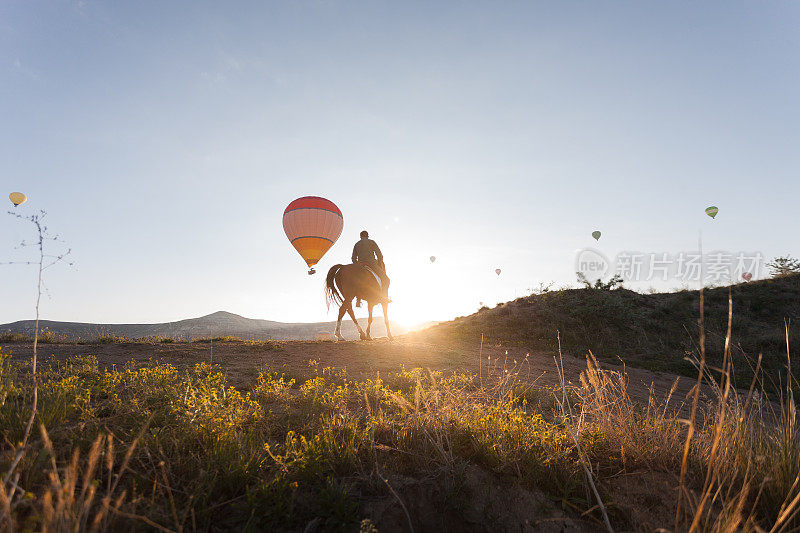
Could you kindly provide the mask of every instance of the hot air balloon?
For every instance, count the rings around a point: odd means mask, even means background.
[[[499,269],[495,269],[495,272],[498,277],[501,273],[501,269],[497,268]]]
[[[430,256],[430,262],[433,263],[436,261],[436,257],[434,256]]]
[[[742,274],[742,278],[746,281],[749,282],[752,278],[752,273],[748,272]]]
[[[590,235],[597,241],[599,241],[599,239],[601,236],[601,232],[599,231],[595,231]]]
[[[718,207],[714,206],[710,206],[705,209],[705,213],[713,219],[715,218],[719,211]]]
[[[20,192],[13,192],[9,194],[9,198],[12,203],[16,207],[27,201],[26,195]]]
[[[283,227],[289,240],[309,266],[309,275],[315,274],[314,266],[334,244],[341,234],[343,227],[343,216],[338,207],[332,202],[324,198],[312,196],[297,198],[289,204],[283,213]]]

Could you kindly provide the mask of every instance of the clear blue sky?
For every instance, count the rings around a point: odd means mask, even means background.
[[[318,268],[347,261],[359,230],[367,228],[386,252],[397,317],[408,323],[472,313],[479,304],[508,299],[541,282],[574,283],[575,250],[592,245],[591,230],[604,231],[597,248],[611,256],[622,250],[675,253],[695,249],[699,229],[709,249],[800,255],[797,218],[800,188],[800,3],[794,2],[210,2],[5,1],[0,6],[0,190],[23,190],[31,199],[19,210],[47,209],[49,222],[73,250],[74,267],[57,267],[48,272],[44,318],[101,322],[162,322],[224,309],[251,317],[288,321],[325,320],[321,275],[311,277],[282,232],[281,212],[293,198],[311,194],[333,199],[345,214],[344,234]],[[32,317],[36,272],[23,266],[0,266],[0,323]],[[0,219],[0,261],[26,258],[13,244],[29,235],[28,228],[4,213]],[[721,207],[716,221],[702,215],[710,203]]]

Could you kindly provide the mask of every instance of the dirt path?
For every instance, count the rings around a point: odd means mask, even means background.
[[[159,360],[183,367],[204,361],[221,365],[234,385],[245,387],[253,380],[259,367],[267,365],[297,377],[311,376],[310,360],[315,360],[323,367],[345,368],[351,377],[366,378],[418,367],[446,372],[461,371],[479,373],[513,371],[516,365],[520,378],[545,385],[556,385],[558,381],[552,354],[529,353],[521,349],[489,347],[453,344],[432,344],[408,335],[389,342],[386,338],[372,341],[324,342],[293,341],[260,343],[224,342],[206,343],[172,343],[168,344],[130,343],[92,345],[58,344],[40,344],[39,356],[46,360],[51,357],[61,361],[76,355],[94,355],[103,366],[122,365],[132,360],[142,362]],[[629,393],[637,400],[647,402],[651,383],[658,397],[664,396],[678,376],[628,367]],[[586,359],[564,355],[565,379],[578,383],[580,373],[586,368]],[[14,360],[30,358],[32,351],[31,343],[0,344],[0,351],[11,353]],[[681,376],[674,398],[680,402],[693,386],[693,380]],[[621,372],[622,366],[602,364],[604,368]]]

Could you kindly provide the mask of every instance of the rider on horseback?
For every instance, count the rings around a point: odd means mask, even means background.
[[[371,240],[367,231],[360,232],[360,240],[355,244],[352,255],[352,262],[364,264],[368,266],[380,277],[381,281],[382,291],[387,303],[392,301],[388,297],[388,289],[390,281],[385,271],[385,264],[383,260],[383,255],[375,241]],[[360,307],[360,299],[356,302],[356,307]]]

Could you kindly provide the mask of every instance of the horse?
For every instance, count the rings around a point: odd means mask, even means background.
[[[340,306],[335,333],[337,340],[345,340],[340,332],[342,317],[347,312],[355,324],[359,332],[361,340],[372,340],[370,333],[373,316],[373,308],[378,302],[382,305],[384,321],[388,338],[392,340],[388,317],[388,305],[377,278],[364,266],[359,264],[337,265],[330,268],[326,277],[325,292],[327,305],[334,303]],[[366,302],[369,310],[369,315],[367,328],[365,333],[354,316],[352,301],[356,297]]]

